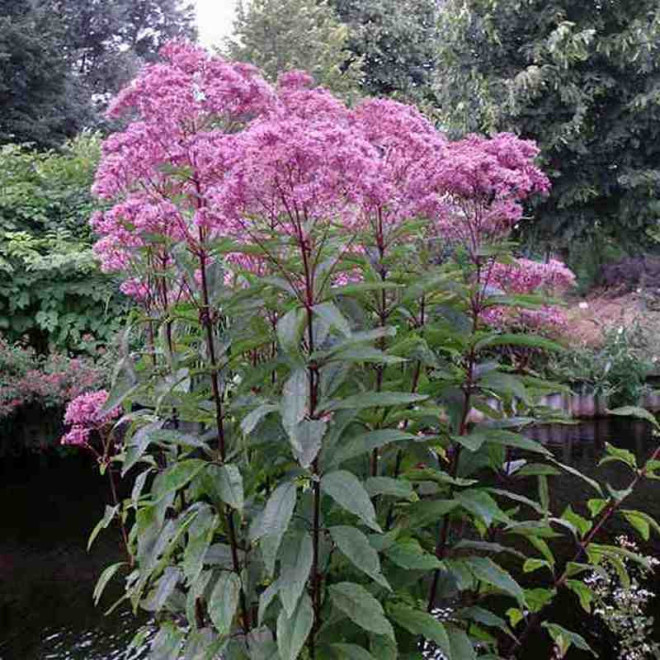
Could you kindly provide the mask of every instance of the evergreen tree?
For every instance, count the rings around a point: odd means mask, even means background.
[[[553,178],[552,194],[537,210],[534,220],[522,228],[523,237],[533,245],[559,247],[566,253],[580,241],[614,240],[621,244],[643,244],[660,216],[660,4],[653,0],[443,0],[440,18],[440,63],[436,83],[446,121],[459,132],[498,130],[511,130],[540,142],[545,168]]]
[[[349,30],[338,19],[333,9],[323,0],[248,0],[247,4],[239,2],[233,36],[227,40],[226,53],[230,58],[253,63],[264,71],[267,78],[275,80],[279,73],[293,69],[303,69],[312,74],[317,82],[338,93],[347,94],[358,90],[361,78],[360,60],[355,58],[347,48]]]
[[[74,81],[69,77],[67,64],[61,53],[61,25],[51,17],[43,7],[36,7],[28,0],[5,0],[0,7],[0,144],[10,142],[23,142],[45,147],[61,143],[65,138],[74,134],[84,119],[84,105],[79,103]]]

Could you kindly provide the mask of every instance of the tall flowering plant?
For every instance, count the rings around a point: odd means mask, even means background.
[[[526,197],[547,190],[547,180],[534,164],[536,147],[509,134],[450,143],[413,109],[390,101],[366,101],[352,110],[299,72],[286,73],[272,88],[252,68],[213,57],[188,44],[169,44],[162,64],[150,65],[116,102],[111,112],[128,115],[131,124],[107,141],[95,189],[115,205],[92,222],[100,236],[96,249],[106,269],[122,270],[142,309],[127,332],[143,333],[145,352],[125,351],[101,416],[122,404],[127,432],[118,459],[135,483],[121,514],[133,524],[128,540],[131,561],[110,566],[101,577],[96,596],[116,573],[125,572],[126,596],[134,607],[157,612],[161,627],[152,644],[155,657],[393,658],[424,653],[456,660],[474,657],[479,649],[515,655],[555,591],[576,581],[558,577],[539,607],[538,589],[528,589],[497,563],[497,554],[525,538],[541,555],[523,558],[554,570],[554,558],[545,540],[554,535],[546,479],[558,468],[546,448],[522,435],[520,410],[532,410],[541,381],[524,381],[492,358],[492,347],[522,340],[487,324],[488,309],[535,307],[529,296],[504,295],[492,282],[511,258],[501,244],[521,216]],[[564,529],[573,529],[586,552],[602,523],[619,509],[616,500],[604,495],[595,523],[564,513]],[[539,501],[515,494],[508,481],[539,479]],[[499,616],[496,595],[509,599],[509,621]],[[530,463],[518,475],[508,466],[512,452],[520,454],[515,466]],[[549,340],[524,334],[524,341],[556,349]],[[496,409],[487,402],[495,398],[507,404]],[[551,636],[570,634],[547,626]],[[570,643],[586,643],[571,632]]]

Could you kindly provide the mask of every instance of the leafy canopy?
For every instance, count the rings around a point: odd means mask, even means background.
[[[655,0],[590,2],[522,0],[449,0],[440,5],[439,65],[435,81],[444,117],[457,131],[510,130],[539,142],[545,167],[554,182],[550,197],[537,206],[535,216],[523,228],[523,236],[534,245],[566,249],[572,241],[602,233],[629,245],[645,243],[647,229],[656,225],[660,207],[660,151],[658,145],[660,70],[660,8]]]

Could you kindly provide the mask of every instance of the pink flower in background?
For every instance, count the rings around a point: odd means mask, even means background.
[[[575,284],[575,274],[558,260],[552,259],[547,262],[539,262],[519,257],[511,263],[494,263],[484,277],[488,277],[488,286],[499,290],[503,295],[531,294],[552,296],[563,292]],[[513,329],[527,329],[537,332],[555,335],[560,333],[566,326],[566,316],[561,308],[549,304],[536,308],[530,309],[512,306],[497,306],[488,308],[483,315],[483,320],[493,327]]]
[[[87,446],[92,431],[99,430],[109,424],[120,415],[121,409],[117,407],[107,413],[102,413],[102,409],[108,398],[108,391],[100,390],[79,395],[67,405],[64,420],[65,424],[71,427],[62,439],[61,444],[68,445]]]

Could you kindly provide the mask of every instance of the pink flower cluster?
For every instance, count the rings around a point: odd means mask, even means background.
[[[0,418],[11,416],[23,407],[32,405],[44,408],[61,407],[84,391],[99,387],[103,380],[102,371],[83,359],[72,359],[62,355],[54,354],[45,359],[41,359],[28,349],[12,346],[0,338]]]
[[[329,227],[344,233],[349,244],[360,231],[365,245],[377,248],[381,257],[402,221],[418,218],[426,221],[429,235],[466,242],[474,251],[480,243],[506,235],[521,217],[523,201],[532,194],[548,191],[548,180],[533,162],[539,152],[534,144],[507,133],[490,138],[474,136],[452,143],[413,107],[385,99],[369,99],[351,109],[324,89],[314,87],[310,75],[297,71],[284,74],[273,88],[252,66],[229,62],[188,43],[174,42],[162,49],[163,62],[147,66],[139,76],[113,103],[109,115],[132,119],[126,129],[107,138],[94,188],[98,196],[116,202],[111,209],[94,217],[91,223],[100,237],[95,248],[105,270],[123,271],[133,278],[123,290],[144,302],[149,285],[142,273],[164,271],[174,267],[167,250],[184,241],[192,254],[199,255],[210,239],[222,237],[261,247],[272,235],[289,236],[311,254],[319,253]],[[244,267],[235,257],[228,263]]]
[[[88,446],[92,432],[101,429],[109,424],[120,415],[120,408],[118,407],[105,414],[100,413],[108,398],[108,393],[104,389],[99,391],[82,394],[77,397],[68,404],[64,419],[65,424],[71,428],[61,439],[62,445]]]
[[[575,274],[558,260],[552,259],[546,262],[541,262],[520,258],[511,263],[494,263],[487,274],[489,285],[500,290],[505,294],[540,294],[557,295],[572,287],[575,282]],[[559,334],[566,326],[566,318],[562,309],[551,305],[544,305],[540,308],[530,309],[518,307],[500,306],[488,308],[482,317],[488,324],[495,327],[514,329],[528,329],[546,334]]]

